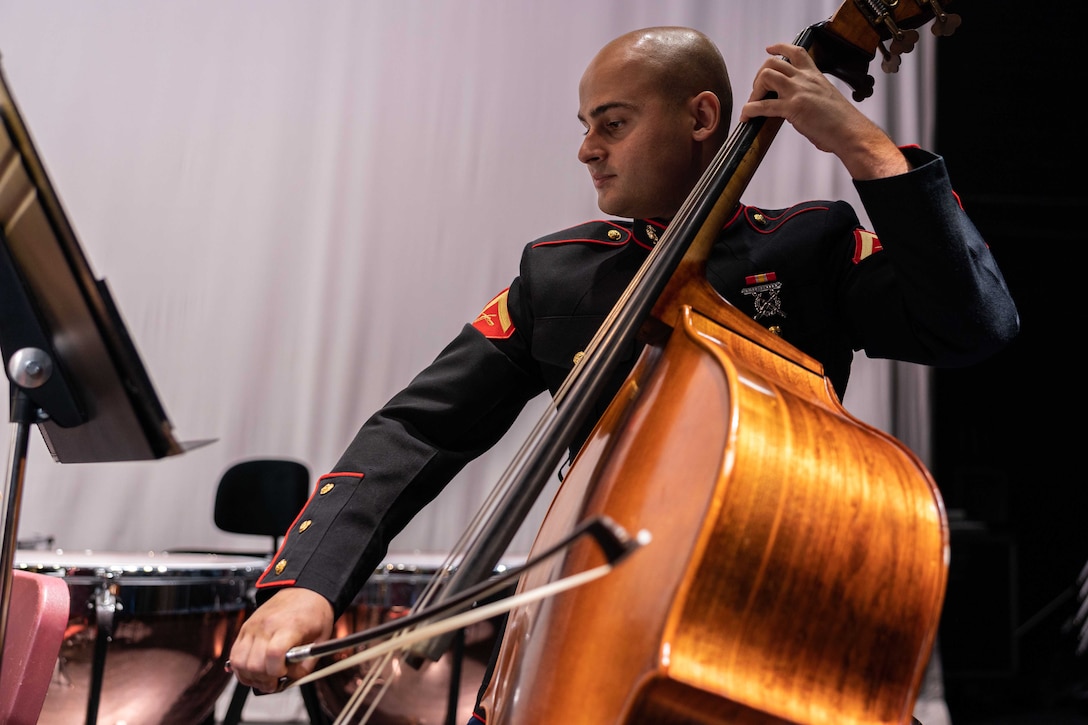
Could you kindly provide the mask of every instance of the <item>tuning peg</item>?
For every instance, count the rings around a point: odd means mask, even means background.
[[[958,14],[945,12],[938,0],[927,0],[932,9],[935,20],[931,27],[931,31],[934,36],[951,36],[961,23],[961,18]]]
[[[912,51],[916,45],[919,39],[919,34],[913,28],[899,33],[892,41],[890,45],[890,53],[900,55],[908,53]]]
[[[878,47],[883,57],[881,67],[884,72],[889,74],[897,72],[901,64],[901,54],[891,52],[884,46],[883,42],[879,42]]]
[[[931,32],[936,36],[951,36],[961,23],[961,18],[959,14],[943,14],[937,17],[935,21],[931,26]]]

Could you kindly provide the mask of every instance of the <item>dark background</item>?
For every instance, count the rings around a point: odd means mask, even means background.
[[[1088,452],[1079,406],[1082,308],[1088,283],[1076,270],[1088,235],[1082,227],[1086,208],[1083,161],[1082,80],[1074,80],[1084,62],[1076,34],[1085,31],[1076,3],[969,1],[952,5],[964,22],[952,37],[936,40],[924,29],[922,42],[937,42],[938,89],[936,150],[945,156],[956,190],[998,259],[1020,311],[1022,332],[1012,345],[981,366],[935,372],[935,427],[933,472],[949,511],[953,558],[939,639],[948,701],[954,723],[1088,723],[1088,654],[1076,653],[1084,624],[1075,617],[1080,602],[1078,577],[1088,562],[1088,478],[1078,460]]]

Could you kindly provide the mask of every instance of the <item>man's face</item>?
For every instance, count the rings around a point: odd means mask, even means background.
[[[578,153],[579,160],[586,164],[598,196],[598,206],[605,214],[633,218],[672,218],[683,202],[701,173],[697,146],[692,137],[694,120],[686,107],[667,100],[644,67],[621,52],[600,54],[586,70],[579,87],[579,118],[587,129]]]

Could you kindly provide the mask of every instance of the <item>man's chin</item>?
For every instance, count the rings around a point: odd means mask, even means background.
[[[608,200],[602,199],[599,195],[598,200],[598,207],[604,214],[615,217],[628,218],[637,218],[636,216],[629,213],[630,209],[623,204],[619,203],[614,200]]]
[[[598,208],[605,214],[614,217],[632,219],[648,219],[662,216],[662,210],[651,205],[639,207],[638,205],[614,198],[606,199],[598,195]]]

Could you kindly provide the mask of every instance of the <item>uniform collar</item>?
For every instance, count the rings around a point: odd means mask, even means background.
[[[668,223],[657,219],[637,219],[632,221],[632,233],[637,243],[648,248],[653,247],[664,233]],[[747,206],[738,203],[733,212],[727,219],[723,226],[723,230],[727,229],[743,217]]]

